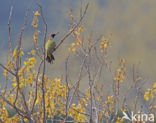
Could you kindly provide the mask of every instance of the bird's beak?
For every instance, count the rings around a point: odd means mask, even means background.
[[[55,36],[60,33],[58,32],[55,34]]]

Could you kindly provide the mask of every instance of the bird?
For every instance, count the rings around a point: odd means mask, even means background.
[[[45,45],[46,55],[46,61],[49,63],[53,63],[53,62],[55,59],[53,55],[53,53],[55,50],[56,44],[54,40],[54,36],[55,37],[57,33],[56,34],[50,33],[48,37],[48,39]]]

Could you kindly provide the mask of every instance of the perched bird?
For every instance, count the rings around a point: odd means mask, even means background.
[[[56,34],[51,34],[53,33],[49,34],[48,40],[45,45],[46,55],[46,61],[50,63],[53,63],[53,59],[54,61],[55,59],[53,55],[54,49],[55,51],[56,44],[54,40],[54,36],[55,38]]]

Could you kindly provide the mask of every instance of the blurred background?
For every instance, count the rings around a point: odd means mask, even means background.
[[[109,51],[109,58],[112,62],[112,69],[117,69],[119,61],[122,57],[126,59],[127,68],[131,75],[133,64],[137,65],[139,64],[140,73],[147,81],[146,85],[150,87],[153,86],[148,83],[153,83],[156,79],[155,72],[156,74],[156,56],[155,58],[156,50],[156,13],[156,0],[118,0],[89,0],[89,6],[87,13],[82,23],[84,26],[86,35],[92,34],[94,40],[101,35],[107,37],[112,33],[111,42],[111,48]],[[23,38],[23,42],[22,47],[25,52],[30,51],[33,47],[33,40],[32,38],[34,30],[31,26],[31,23],[33,19],[33,12],[40,9],[35,5],[34,0],[1,0],[0,7],[0,50],[1,48],[0,57],[0,63],[6,64],[8,53],[9,46],[8,31],[7,23],[11,6],[13,6],[13,11],[11,19],[11,30],[14,49],[18,39],[18,35],[22,26],[24,22],[24,18],[26,10],[29,6],[31,9],[28,18],[28,24],[25,30]],[[69,28],[70,21],[69,16],[70,8],[74,9],[73,10],[73,14],[77,20],[80,16],[81,0],[38,0],[41,4],[43,8],[43,12],[47,22],[48,26],[48,33],[53,32],[60,32],[56,38],[56,42],[60,39],[65,35]],[[58,77],[62,77],[65,73],[65,61],[68,55],[68,47],[70,47],[70,44],[75,41],[72,37],[69,37],[58,50],[54,53],[55,57],[55,61],[53,65],[47,64],[47,73],[51,78]],[[78,74],[81,62],[74,54],[70,61],[70,63],[72,70],[72,75],[73,81]],[[44,29],[42,20],[39,17],[39,28],[41,32],[39,36],[39,41],[42,46],[43,43],[43,33]],[[82,5],[83,11],[85,6],[88,2],[87,0],[82,0]],[[107,82],[108,86],[112,85],[108,82]],[[104,76],[108,77],[107,72]],[[112,78],[107,80],[111,80]]]

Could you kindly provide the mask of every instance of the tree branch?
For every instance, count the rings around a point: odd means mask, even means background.
[[[12,44],[11,29],[10,24],[12,14],[13,6],[11,6],[10,13],[8,21],[8,31],[9,41],[9,45],[10,55],[13,53]]]
[[[41,66],[43,62],[42,60],[39,66],[38,71],[38,72],[36,76],[35,91],[35,98],[32,106],[31,115],[33,113],[35,104],[37,99],[37,94],[38,88],[37,90],[38,79],[40,71]]]
[[[85,10],[83,14],[78,22],[79,23],[75,23],[77,24],[70,30],[69,31],[60,41],[56,47],[55,46],[55,51],[58,47],[59,49],[59,47],[64,41],[68,36],[70,36],[73,31],[79,26],[85,15],[87,11],[89,4],[90,3],[88,3],[85,8]]]
[[[43,52],[44,56],[43,63],[43,67],[42,82],[42,94],[43,108],[43,122],[46,123],[46,116],[45,101],[45,83],[44,79],[45,71],[45,64],[46,60],[45,62],[46,56],[45,48],[47,33],[47,24],[45,19],[43,15],[42,7],[39,3],[35,1],[35,2],[40,9],[41,16],[44,24],[44,40],[43,38],[44,44],[43,43],[44,47],[44,54]]]
[[[2,64],[0,62],[0,65],[2,68],[6,70],[14,76],[16,76],[16,74],[7,68]]]

